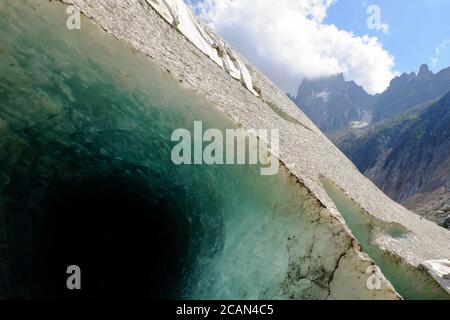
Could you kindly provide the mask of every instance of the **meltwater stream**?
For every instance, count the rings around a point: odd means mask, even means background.
[[[426,270],[420,270],[411,268],[391,255],[381,250],[374,242],[378,236],[383,235],[391,237],[395,239],[408,236],[408,231],[402,226],[394,224],[386,225],[368,215],[341,189],[328,178],[322,177],[321,180],[326,191],[340,212],[354,235],[362,245],[364,251],[374,260],[388,280],[392,283],[396,290],[406,299],[420,300],[429,299],[448,300],[450,297],[444,289],[435,281],[431,277]]]
[[[195,120],[202,120],[205,128],[235,128],[233,124],[218,110],[182,88],[150,61],[83,18],[81,30],[67,30],[65,8],[62,4],[28,1],[0,1],[0,298],[86,297],[91,298],[222,298],[245,299],[288,298],[326,298],[331,267],[326,271],[319,260],[309,266],[311,280],[304,276],[295,292],[288,291],[289,241],[303,237],[296,249],[306,251],[314,242],[313,232],[294,180],[284,170],[275,176],[261,176],[258,166],[175,166],[170,159],[172,131],[177,128],[192,128]],[[84,285],[79,294],[66,289],[66,268],[70,265],[80,265]]]

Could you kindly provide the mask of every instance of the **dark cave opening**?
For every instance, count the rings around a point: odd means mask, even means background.
[[[190,241],[189,228],[186,221],[169,202],[164,201],[144,185],[128,177],[95,177],[74,183],[58,185],[52,188],[44,202],[47,209],[42,215],[41,227],[37,237],[39,250],[33,260],[36,264],[34,269],[36,284],[36,295],[40,297],[63,299],[71,298],[94,299],[103,298],[158,299],[175,298],[183,276],[182,272],[187,262],[182,260],[187,256],[188,245]],[[81,270],[81,290],[68,290],[66,280],[70,275],[65,272],[70,265],[78,265]]]

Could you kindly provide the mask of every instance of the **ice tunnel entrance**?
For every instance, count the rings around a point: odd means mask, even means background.
[[[140,298],[144,297],[156,299],[177,297],[184,267],[189,265],[188,246],[192,232],[191,226],[181,211],[170,203],[154,196],[156,192],[149,189],[148,184],[118,172],[101,175],[94,175],[88,178],[60,181],[50,187],[40,202],[47,207],[41,225],[40,237],[35,238],[39,255],[34,273],[42,291],[51,298],[69,298],[78,294],[66,289],[64,280],[67,276],[61,271],[73,264],[78,265],[83,272],[83,284],[81,296],[92,298],[114,298],[122,296],[129,298]]]
[[[374,243],[377,237],[381,235],[387,235],[393,238],[399,238],[407,235],[408,231],[400,225],[392,224],[385,224],[366,214],[359,205],[346,195],[344,191],[336,185],[333,181],[326,177],[321,177],[321,181],[326,191],[335,204],[337,208],[342,215],[353,234],[361,244],[365,252],[374,260],[388,280],[392,283],[395,289],[406,299],[450,299],[450,297],[431,277],[426,271],[418,270],[408,266],[389,254],[378,248]]]
[[[258,166],[175,166],[170,160],[172,130],[179,128],[191,129],[195,120],[202,120],[205,128],[227,129],[236,127],[220,111],[183,89],[145,57],[136,54],[128,47],[84,19],[82,32],[73,32],[64,28],[66,20],[65,7],[58,2],[0,1],[0,164],[0,297],[11,298],[110,298],[265,299],[326,299],[330,294],[330,284],[339,259],[351,244],[345,234],[333,229],[326,217],[319,219],[318,202],[283,169],[275,176],[261,176]],[[66,267],[73,264],[81,266],[84,290],[79,293],[65,291]],[[332,234],[341,234],[339,242]]]

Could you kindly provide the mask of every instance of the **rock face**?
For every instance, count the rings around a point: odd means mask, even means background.
[[[325,133],[358,124],[370,123],[371,119],[371,108],[375,100],[375,98],[364,91],[364,89],[352,81],[345,81],[343,75],[339,75],[317,80],[304,80],[300,86],[297,95],[293,100],[306,115]]]
[[[408,109],[445,94],[450,90],[450,68],[445,69],[436,74],[429,70],[428,65],[422,65],[418,74],[413,73],[409,74],[404,74],[399,77],[393,79],[388,89],[380,95],[376,96],[376,101],[373,107],[373,122],[377,122],[388,119],[397,114],[404,112]]]
[[[348,155],[358,168],[389,196],[396,201],[405,203],[406,206],[438,223],[442,223],[446,216],[444,210],[438,211],[446,205],[450,197],[450,190],[448,186],[448,180],[450,176],[450,113],[450,93],[435,102],[428,103],[396,118],[365,130],[349,130],[340,136],[336,135],[336,143],[344,153]],[[427,77],[425,69],[421,71],[423,77]]]
[[[444,222],[443,226],[448,229],[450,229],[450,216],[448,216]]]
[[[449,298],[427,273],[418,268],[422,261],[449,257],[450,236],[447,231],[419,218],[387,197],[359,172],[354,166],[280,90],[247,62],[247,67],[260,94],[256,97],[201,52],[143,0],[82,0],[64,1],[75,5],[88,17],[120,41],[108,37],[87,19],[83,19],[83,31],[78,33],[53,26],[58,23],[65,24],[65,7],[60,4],[29,0],[21,2],[7,0],[0,3],[2,39],[6,39],[2,64],[2,90],[8,98],[0,105],[2,162],[0,218],[8,224],[0,235],[7,248],[2,254],[2,296],[35,297],[42,293],[52,296],[61,292],[60,279],[52,278],[75,254],[95,276],[89,280],[91,297],[104,296],[112,287],[95,287],[98,276],[107,283],[123,270],[132,280],[122,276],[113,293],[136,292],[135,286],[151,270],[150,279],[138,288],[142,297],[221,298],[245,299],[258,298],[301,299],[398,299],[399,295],[383,275],[377,275],[379,286],[367,285],[376,260],[395,288],[406,298]],[[172,167],[169,162],[171,129],[188,126],[196,119],[202,119],[209,127],[224,128],[238,125],[245,129],[260,128],[280,130],[280,160],[286,168],[271,180],[261,180],[257,168],[206,168],[202,166]],[[102,274],[104,263],[113,265],[111,273]],[[80,231],[85,239],[78,252]],[[351,223],[355,218],[368,223]],[[46,274],[46,260],[52,266]],[[61,230],[60,225],[76,226]],[[411,294],[411,283],[417,290]],[[361,243],[369,256],[362,252]]]
[[[365,92],[363,88],[352,81],[345,81],[342,75],[316,80],[304,80],[300,86],[296,97],[291,97],[300,109],[306,113],[323,132],[328,133],[347,128],[360,128],[371,124],[375,124],[392,118],[430,100],[435,99],[450,91],[450,68],[445,69],[436,74],[429,70],[428,65],[422,65],[418,73],[404,74],[393,79],[385,92],[373,96]]]

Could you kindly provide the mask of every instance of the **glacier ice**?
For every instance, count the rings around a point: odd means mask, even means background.
[[[165,298],[300,299],[399,299],[398,295],[387,281],[383,281],[381,291],[366,288],[366,270],[375,264],[360,251],[359,243],[349,235],[347,227],[322,204],[305,185],[285,169],[274,177],[261,177],[257,166],[175,166],[170,162],[171,134],[175,128],[191,128],[195,120],[202,120],[206,127],[224,129],[237,127],[222,111],[202,99],[200,95],[182,88],[170,74],[120,41],[106,34],[84,18],[82,32],[74,32],[53,26],[65,23],[65,9],[60,3],[44,3],[34,6],[34,0],[19,1],[1,1],[0,95],[0,162],[0,241],[4,249],[0,253],[0,296],[5,297],[38,297],[68,295],[60,287],[60,272],[75,258],[89,273],[87,294],[92,297],[105,296]],[[101,10],[122,6],[122,2],[104,0],[89,7]],[[270,109],[284,119],[296,120],[276,105]],[[158,16],[152,23],[164,29],[166,23]],[[156,18],[147,10],[134,17]],[[186,71],[183,80],[190,83],[196,80]],[[401,237],[403,230],[392,229],[389,234]],[[257,99],[239,86],[250,98]]]
[[[260,176],[258,166],[175,166],[171,161],[171,133],[176,128],[192,128],[195,119],[202,120],[205,128],[237,128],[234,124],[216,108],[181,87],[144,56],[136,55],[129,47],[99,31],[96,26],[84,24],[82,33],[51,27],[58,23],[63,25],[65,16],[61,7],[48,3],[44,13],[31,10],[27,2],[1,2],[0,7],[0,31],[1,35],[0,76],[0,155],[0,240],[4,249],[0,254],[0,296],[12,298],[62,297],[70,295],[62,286],[67,265],[78,264],[87,278],[84,292],[92,297],[207,298],[211,299],[326,298],[330,295],[330,283],[341,255],[352,246],[352,241],[342,233],[337,242],[331,234],[336,231],[325,218],[320,222],[320,206],[297,181],[284,170],[274,176]]]

